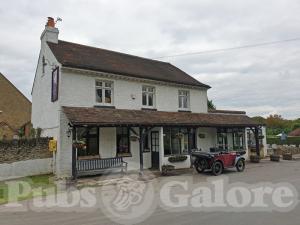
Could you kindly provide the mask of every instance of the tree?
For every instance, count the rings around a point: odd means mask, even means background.
[[[207,103],[208,109],[215,110],[216,110],[216,106],[214,104],[212,100],[207,100]]]
[[[296,129],[300,128],[300,123],[294,123],[292,127],[292,130],[296,130]]]

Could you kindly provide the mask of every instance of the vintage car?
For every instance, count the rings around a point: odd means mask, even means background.
[[[245,151],[231,152],[225,151],[221,151],[219,152],[193,152],[192,154],[193,160],[193,164],[198,173],[202,173],[206,170],[211,170],[213,174],[217,176],[218,175],[222,174],[223,170],[227,168],[231,168],[236,167],[237,171],[240,172],[244,171],[245,167],[245,158],[244,156],[246,152]]]

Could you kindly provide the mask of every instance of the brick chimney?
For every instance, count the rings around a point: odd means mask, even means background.
[[[55,28],[55,23],[53,18],[52,17],[48,17],[48,22],[47,20],[46,26],[49,27]]]
[[[46,22],[45,28],[40,38],[42,42],[49,42],[58,43],[58,37],[59,31],[55,26],[55,22],[53,18],[52,17],[48,17],[47,20],[47,24]]]

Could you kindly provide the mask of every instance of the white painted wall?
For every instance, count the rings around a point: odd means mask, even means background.
[[[49,35],[47,36],[42,36],[41,44],[41,48],[38,61],[34,82],[32,90],[32,112],[31,121],[34,128],[42,128],[42,136],[47,136],[57,138],[59,129],[59,115],[58,111],[60,107],[59,100],[60,102],[60,98],[55,102],[51,102],[51,96],[52,68],[54,66],[61,66],[56,59],[48,46],[46,42],[48,38],[53,39],[53,35]],[[43,75],[42,68],[42,59],[44,55],[47,64],[45,67],[45,72]],[[59,94],[62,87],[59,85]],[[60,77],[59,84],[60,84],[61,80],[61,72]]]
[[[103,158],[107,158],[116,157],[117,153],[116,152],[116,128],[100,128],[99,133],[99,149],[100,157]],[[132,156],[130,157],[123,157],[123,160],[128,163],[128,170],[135,170],[139,169],[140,158],[139,151],[139,141],[131,141],[130,144],[130,149]],[[143,156],[144,164],[144,168],[146,169],[151,168],[152,164],[151,163],[151,152],[144,152]],[[138,133],[139,133],[138,129],[134,127],[134,130]],[[131,134],[133,134],[132,131]]]
[[[202,151],[209,152],[211,147],[215,147],[217,142],[216,138],[217,134],[217,129],[215,128],[198,128],[197,133],[197,143],[198,149],[201,149]],[[200,133],[205,135],[205,138],[199,138],[199,135]]]
[[[19,178],[21,177],[32,176],[37,175],[48,174],[52,173],[52,158],[46,158],[44,159],[37,159],[31,160],[21,161],[10,163],[6,163],[0,164],[0,181]]]
[[[171,165],[175,166],[175,169],[190,168],[191,162],[190,164],[191,160],[190,162],[190,157],[191,156],[187,155],[187,159],[185,161],[181,162],[172,163],[168,161],[169,156],[164,156],[163,158],[162,165]]]
[[[62,178],[67,177],[71,177],[72,173],[72,133],[70,137],[68,137],[67,132],[69,128],[68,124],[69,122],[66,116],[63,112],[59,111],[60,115],[60,126],[59,133],[57,141],[57,151],[55,155],[55,172],[57,177]]]
[[[60,98],[60,105],[64,106],[93,107],[96,105],[95,84],[95,79],[114,81],[114,94],[113,98],[114,106],[119,109],[131,109],[140,110],[142,107],[142,85],[155,86],[156,94],[156,109],[160,111],[178,111],[178,90],[183,88],[174,86],[170,86],[145,83],[134,81],[130,81],[118,79],[109,79],[98,76],[81,75],[77,73],[64,72],[62,76]],[[207,112],[207,90],[197,89],[189,89],[190,93],[190,103],[192,112]],[[133,95],[136,99],[131,99]]]

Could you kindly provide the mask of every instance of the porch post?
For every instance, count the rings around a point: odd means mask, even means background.
[[[188,153],[190,156],[190,167],[191,169],[193,167],[192,162],[192,158],[191,153],[192,151],[191,146],[192,142],[191,144],[192,140],[192,137],[191,128],[187,128],[188,136]]]
[[[145,128],[141,127],[139,129],[140,138],[139,138],[140,158],[140,174],[143,175],[143,159],[144,143],[144,129]]]
[[[256,155],[259,156],[260,156],[260,148],[259,143],[259,139],[258,135],[259,137],[259,132],[258,127],[255,127],[255,133],[254,131],[255,136],[256,150]]]
[[[76,180],[77,178],[77,170],[76,166],[77,162],[76,164],[77,158],[77,150],[74,146],[73,148],[73,143],[72,145],[72,176],[73,180]],[[77,139],[76,127],[73,127],[72,132],[73,136],[72,134],[72,144],[74,140],[74,137],[76,141]]]
[[[191,154],[191,145],[192,143],[191,144],[192,138],[191,133],[192,135],[191,130],[191,128],[189,128],[187,129],[188,135],[188,154]]]

